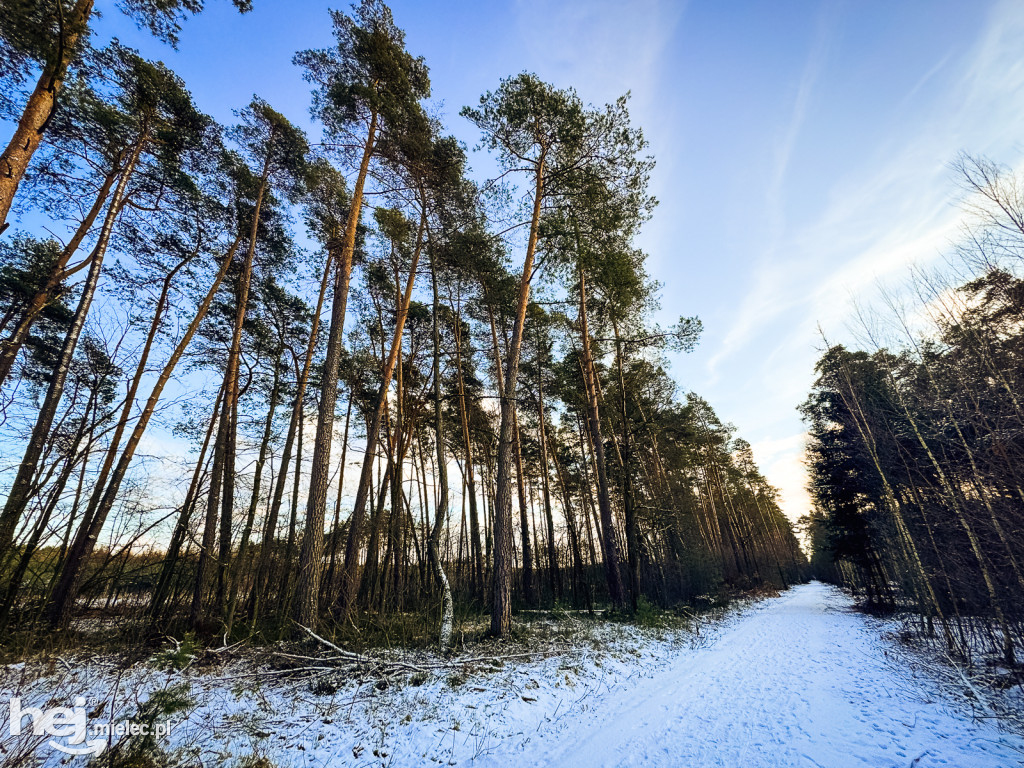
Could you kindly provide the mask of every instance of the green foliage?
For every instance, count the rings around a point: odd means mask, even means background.
[[[55,567],[94,545],[81,524],[102,507],[104,551],[90,551],[76,563],[91,625],[123,621],[131,637],[194,629],[202,640],[213,635],[270,640],[288,633],[304,521],[300,507],[309,435],[301,432],[330,382],[323,341],[349,331],[337,368],[354,405],[347,466],[377,401],[387,404],[379,445],[405,472],[393,505],[387,488],[372,487],[371,538],[341,520],[348,494],[340,494],[327,547],[333,572],[324,582],[324,632],[347,648],[436,645],[437,585],[427,563],[425,534],[433,514],[428,465],[442,451],[477,485],[464,532],[456,532],[457,510],[450,510],[452,546],[442,547],[456,599],[457,642],[486,642],[483,591],[495,543],[479,518],[491,515],[499,439],[497,371],[506,365],[524,278],[506,266],[523,228],[489,222],[487,202],[504,203],[502,178],[480,189],[466,179],[466,151],[421,104],[430,92],[428,67],[405,49],[405,36],[381,0],[364,0],[350,14],[332,12],[336,45],[296,56],[313,88],[313,115],[325,125],[323,143],[311,148],[305,134],[259,96],[237,112],[238,125],[226,130],[198,110],[180,77],[119,43],[83,53],[61,90],[61,102],[20,199],[74,230],[93,205],[99,216],[65,254],[56,240],[19,237],[4,248],[0,279],[4,331],[43,290],[48,303],[29,343],[34,355],[17,372],[37,385],[51,375],[76,278],[59,263],[79,266],[120,179],[128,202],[112,221],[111,254],[73,369],[40,465],[27,519],[11,525],[24,538],[39,530],[38,542],[12,547],[2,571],[17,630],[32,622],[50,596],[80,606]],[[607,488],[598,505],[629,522],[625,548],[638,575],[636,622],[657,625],[664,609],[706,593],[798,578],[802,558],[774,492],[757,468],[751,451],[701,398],[680,392],[667,371],[666,350],[690,350],[700,337],[700,319],[685,317],[664,331],[650,322],[659,291],[634,240],[657,203],[647,190],[653,161],[624,97],[602,107],[589,106],[574,92],[525,73],[508,78],[465,111],[505,171],[525,174],[520,202],[538,217],[533,303],[523,302],[522,376],[514,400],[525,490],[538,504],[539,589],[515,604],[571,606],[574,612],[607,602],[602,546],[593,529],[596,452],[602,449]],[[134,449],[153,436],[130,433],[150,419],[182,422],[178,434],[207,447],[184,468],[174,552],[140,551],[140,544],[176,525]],[[162,399],[139,423],[137,406],[126,400],[124,432],[115,427],[124,380],[139,366],[137,405],[209,290],[212,304],[175,375],[183,397]],[[122,6],[163,38],[174,40],[182,15],[202,10],[202,0],[130,0]],[[10,18],[38,27],[6,63],[12,77],[33,67],[30,48],[54,34],[53,6],[15,0]],[[380,374],[397,315],[395,299],[408,278],[413,289],[399,356],[400,391]],[[189,536],[221,517],[221,573],[197,579],[198,556]],[[351,607],[336,599],[349,535],[369,584]],[[317,285],[332,304],[348,290],[347,235],[355,238],[349,319],[325,334]],[[604,434],[587,434],[588,403],[579,349],[591,347]],[[195,634],[153,656],[160,668],[182,669],[197,653]],[[273,477],[273,490],[248,485],[255,444]],[[238,377],[223,388],[224,350],[239,329]],[[374,211],[372,221],[359,222],[353,174]],[[88,485],[106,463],[119,475],[95,490]],[[512,640],[531,641],[522,619],[510,630]],[[207,615],[194,617],[183,608],[193,594]],[[244,527],[231,524],[231,511],[248,508]],[[313,455],[336,457],[322,435]],[[333,464],[326,482],[332,495],[338,482]],[[409,275],[412,254],[422,254],[416,274]],[[86,628],[66,642],[99,636]],[[231,392],[214,415],[217,391]],[[224,266],[226,278],[215,287],[212,274]],[[256,550],[261,575],[249,573]]]
[[[304,189],[304,182],[307,175],[307,159],[309,147],[305,134],[264,100],[255,96],[248,106],[239,113],[240,121],[228,134],[248,158],[255,177],[261,179],[265,176],[271,180],[275,189],[291,201],[299,201]]]
[[[73,68],[88,50],[88,39],[93,3],[80,0],[5,0],[0,18],[0,82],[6,86],[0,90],[0,106],[9,118],[15,108],[10,96],[12,91],[41,70],[49,71],[59,82],[66,73],[59,68],[62,59],[69,58]],[[141,27],[145,27],[158,38],[173,46],[177,46],[182,23],[188,16],[203,11],[204,0],[124,0],[118,7]],[[251,0],[231,0],[242,13],[251,10]],[[69,40],[80,35],[79,44],[70,49]]]
[[[156,723],[166,721],[173,715],[193,705],[187,683],[178,685],[153,692],[128,721],[143,726],[143,733],[125,736],[108,751],[90,761],[90,768],[168,768],[177,763],[173,756],[167,753],[156,737]]]
[[[170,670],[182,670],[193,662],[199,650],[194,633],[188,631],[180,642],[171,638],[166,649],[156,654],[153,658],[153,662],[158,668]]]
[[[37,294],[46,290],[50,276],[63,248],[53,239],[40,240],[26,235],[19,235],[8,241],[0,241],[0,304],[3,308],[0,318],[0,329],[6,333],[15,325]],[[22,374],[31,384],[42,386],[49,382],[54,362],[59,352],[64,334],[73,314],[67,302],[69,289],[63,282],[50,291],[51,300],[47,303],[26,342],[29,352]]]
[[[405,33],[395,25],[389,8],[379,0],[362,0],[350,16],[338,11],[331,11],[337,45],[334,49],[307,50],[296,55],[295,62],[306,70],[305,77],[318,87],[313,94],[313,114],[321,120],[332,138],[340,139],[373,118],[382,142],[398,146],[403,135],[424,130],[427,120],[418,102],[431,94],[428,70],[422,57],[414,57],[405,50]]]
[[[585,122],[583,105],[573,89],[560,90],[542,81],[536,75],[525,73],[502,80],[495,91],[481,95],[478,108],[465,107],[459,113],[474,123],[483,134],[484,146],[496,152],[499,160],[506,169],[517,167],[524,162],[537,163],[558,149],[563,156],[572,157],[583,147]]]
[[[645,597],[641,596],[638,600],[636,609],[633,615],[633,621],[639,626],[652,628],[664,626],[665,621],[663,612],[650,602]]]
[[[811,562],[816,574],[863,592],[871,609],[911,606],[932,630],[939,624],[945,644],[968,658],[977,650],[950,624],[967,613],[990,623],[994,649],[1005,663],[1014,663],[1014,648],[1024,640],[1015,625],[1024,610],[1020,548],[1018,462],[1021,449],[1021,411],[1016,394],[1024,360],[1020,323],[1024,281],[985,258],[985,271],[970,281],[936,296],[927,314],[937,319],[929,333],[908,334],[904,349],[851,350],[839,344],[829,347],[818,362],[815,386],[801,410],[810,428],[809,463],[814,511],[803,522],[814,551]],[[1005,252],[1024,243],[1016,194],[1007,192],[1018,183],[991,163],[967,158],[960,169],[968,185],[993,206],[980,232],[973,232],[965,249],[986,254],[993,241]]]

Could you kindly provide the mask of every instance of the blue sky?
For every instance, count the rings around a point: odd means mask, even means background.
[[[490,2],[394,2],[391,7],[413,53],[427,57],[435,100],[443,103],[449,129],[472,146],[477,136],[457,111],[509,74],[529,70],[560,86],[574,86],[586,102],[603,103],[631,90],[633,119],[645,129],[658,164],[652,181],[660,206],[641,238],[653,276],[664,284],[662,321],[695,314],[704,320],[705,336],[697,352],[675,360],[673,372],[681,387],[699,392],[750,442],[766,476],[783,491],[783,508],[794,519],[808,510],[801,457],[804,429],[795,408],[807,394],[821,342],[819,323],[833,340],[845,340],[854,302],[875,302],[879,284],[898,285],[912,264],[937,262],[955,237],[960,220],[956,185],[947,166],[962,149],[1017,167],[1024,156],[1019,131],[1024,122],[1024,4],[955,0],[827,2],[702,0],[691,2],[598,0]],[[212,0],[206,13],[187,22],[177,53],[132,28],[108,2],[98,2],[106,17],[98,26],[101,39],[112,34],[165,62],[184,78],[202,109],[225,121],[256,92],[298,123],[307,123],[308,87],[290,61],[295,50],[331,44],[326,6],[319,0],[254,0],[255,11],[240,18],[227,2]],[[489,167],[484,158],[473,158],[476,168]]]

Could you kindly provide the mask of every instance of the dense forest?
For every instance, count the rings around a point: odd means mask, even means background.
[[[446,647],[457,616],[489,615],[492,634],[508,634],[514,610],[554,605],[632,613],[648,604],[669,606],[732,588],[783,587],[804,576],[805,562],[793,532],[748,445],[697,394],[680,392],[666,368],[667,355],[698,344],[701,321],[686,316],[667,329],[652,322],[660,298],[635,238],[656,207],[647,187],[654,162],[624,98],[600,107],[529,74],[512,75],[459,114],[476,128],[494,178],[473,178],[464,146],[448,134],[431,94],[427,63],[405,49],[404,35],[381,0],[331,14],[335,44],[294,55],[311,88],[312,136],[259,97],[238,107],[236,124],[224,127],[202,112],[176,73],[115,41],[102,48],[91,38],[92,0],[21,0],[3,3],[0,107],[13,132],[0,161],[0,362],[4,507],[0,513],[0,626],[7,632],[75,631],[89,615],[113,615],[153,631],[275,638],[297,631],[415,617]],[[1014,326],[1020,288],[1003,272],[971,285],[972,309],[917,357],[829,352],[813,412],[819,441],[841,439],[860,484],[852,501],[820,502],[836,531],[846,516],[871,523],[851,533],[857,577],[884,598],[897,575],[953,633],[957,611],[993,609],[1004,623],[1008,653],[1020,630],[1020,573],[1011,554],[1020,529],[996,526],[1021,492],[1015,472]],[[128,0],[119,10],[171,46],[202,2]],[[884,546],[872,536],[897,518],[905,546]],[[864,452],[882,452],[886,476],[871,475]],[[976,550],[945,571],[937,552],[970,552]],[[871,451],[857,443],[856,424],[872,430]],[[853,380],[859,415],[842,410]]]
[[[1024,179],[984,158],[962,155],[953,168],[965,191],[966,227],[941,272],[914,271],[908,296],[887,295],[884,315],[861,314],[859,328],[865,349],[830,344],[818,362],[815,388],[802,409],[811,433],[809,462],[815,510],[805,521],[813,550],[812,563],[817,576],[858,589],[877,609],[909,609],[919,615],[924,635],[934,637],[954,658],[968,661],[991,654],[1013,667],[1024,641],[1024,482],[1021,462],[1024,449],[1024,418],[1019,397],[1024,371],[1024,281],[1018,276],[1024,252]]]

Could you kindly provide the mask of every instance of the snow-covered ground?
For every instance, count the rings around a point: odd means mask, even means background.
[[[854,611],[849,597],[833,587],[812,583],[743,607],[698,636],[684,632],[633,629],[619,625],[581,625],[573,650],[540,660],[508,660],[496,668],[480,663],[466,673],[449,670],[407,678],[380,691],[371,678],[361,682],[325,674],[314,679],[257,675],[251,659],[240,659],[211,670],[161,671],[142,663],[124,672],[77,658],[44,672],[27,665],[8,668],[0,679],[0,708],[9,696],[20,695],[24,706],[67,705],[75,695],[114,700],[119,717],[131,712],[149,692],[185,681],[193,706],[170,719],[174,729],[163,745],[181,765],[370,766],[455,765],[492,766],[828,766],[1006,767],[1024,764],[1024,738],[998,729],[991,721],[976,722],[930,671],[906,664],[907,652],[882,635],[882,624]],[[51,766],[70,759],[41,742],[36,757]],[[0,741],[10,759],[17,745],[3,725]]]

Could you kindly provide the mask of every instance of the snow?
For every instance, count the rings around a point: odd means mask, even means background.
[[[780,598],[764,603],[724,633],[712,648],[676,660],[655,677],[640,682],[627,695],[596,712],[559,746],[531,751],[536,765],[643,766],[898,766],[1004,767],[1024,763],[1024,739],[999,732],[993,725],[975,723],[939,700],[933,682],[893,663],[897,656],[841,591],[818,583],[794,588]]]
[[[98,701],[115,697],[115,719],[124,719],[150,691],[186,680],[196,706],[176,717],[167,750],[176,750],[184,765],[230,764],[243,758],[266,757],[276,766],[405,766],[409,765],[536,766],[828,766],[998,768],[1024,764],[1024,738],[998,728],[991,720],[977,721],[926,666],[906,664],[907,654],[883,630],[886,626],[855,611],[850,598],[834,588],[813,582],[741,608],[699,634],[575,622],[572,651],[538,661],[511,660],[493,670],[481,664],[463,675],[448,670],[379,691],[372,680],[254,676],[254,661],[243,658],[214,669],[167,672],[142,663],[120,671],[103,660],[72,660],[66,665],[32,671],[32,664],[0,673],[0,701],[19,694],[25,707],[85,694]],[[57,766],[66,757],[41,746],[35,752],[41,763]],[[4,728],[0,746],[11,746]]]

